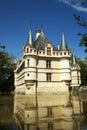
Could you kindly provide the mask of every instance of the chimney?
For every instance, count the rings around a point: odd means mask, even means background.
[[[60,45],[57,46],[58,50],[60,50]]]
[[[41,30],[36,30],[36,40],[41,33]]]

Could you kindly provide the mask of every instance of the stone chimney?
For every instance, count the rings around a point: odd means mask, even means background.
[[[36,30],[36,40],[41,33],[41,30]]]

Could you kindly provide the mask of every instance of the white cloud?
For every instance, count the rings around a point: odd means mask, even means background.
[[[77,11],[87,12],[87,8],[81,6],[71,5],[74,9],[79,10]]]
[[[87,8],[86,7],[82,7],[80,3],[76,2],[76,0],[71,1],[73,0],[58,0],[56,1],[62,2],[70,6],[78,11],[87,12]]]

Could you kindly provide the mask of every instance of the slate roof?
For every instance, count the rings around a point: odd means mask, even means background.
[[[63,44],[62,42],[60,45],[60,49],[61,51],[68,50],[69,49],[67,44],[65,40],[65,43]]]
[[[76,66],[77,64],[76,56],[73,54],[72,55],[71,64],[72,66]]]
[[[25,47],[29,45],[30,47],[34,47],[34,42],[31,30],[30,30],[26,44],[23,46]]]
[[[31,30],[28,36],[28,39],[25,45],[24,46],[24,47],[29,46],[32,48],[35,48],[39,50],[44,50],[47,45],[48,42],[49,44],[50,42],[51,46],[53,46],[53,50],[56,51],[61,50],[59,51],[64,51],[69,50],[69,49],[66,42],[64,37],[64,33],[62,33],[62,41],[60,45],[59,44],[59,49],[53,45],[45,35],[42,30],[40,30],[41,32],[37,39],[34,41],[33,38]]]
[[[64,34],[64,32],[62,32],[62,41],[60,45],[60,50],[64,51],[69,49],[66,42]]]
[[[59,50],[53,46],[53,45],[48,39],[42,31],[41,33],[38,37],[34,43],[34,47],[38,49],[39,50],[44,50],[48,42],[52,45],[54,50]]]
[[[41,32],[41,33],[38,37],[34,43],[35,48],[39,49],[37,50],[41,50],[45,49],[45,45],[46,45],[48,41],[49,43],[48,37],[47,39],[43,32]]]

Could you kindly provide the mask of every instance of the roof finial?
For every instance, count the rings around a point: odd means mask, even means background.
[[[41,23],[40,28],[42,31],[43,26]]]
[[[62,33],[64,33],[64,27],[62,27]]]
[[[32,30],[32,20],[30,23],[30,30]]]
[[[32,47],[33,42],[32,31],[32,23],[30,23],[30,29],[28,37],[28,42]]]
[[[67,48],[65,46],[66,43],[65,42],[64,31],[63,29],[62,34],[62,48],[63,46],[62,50],[63,49]]]

